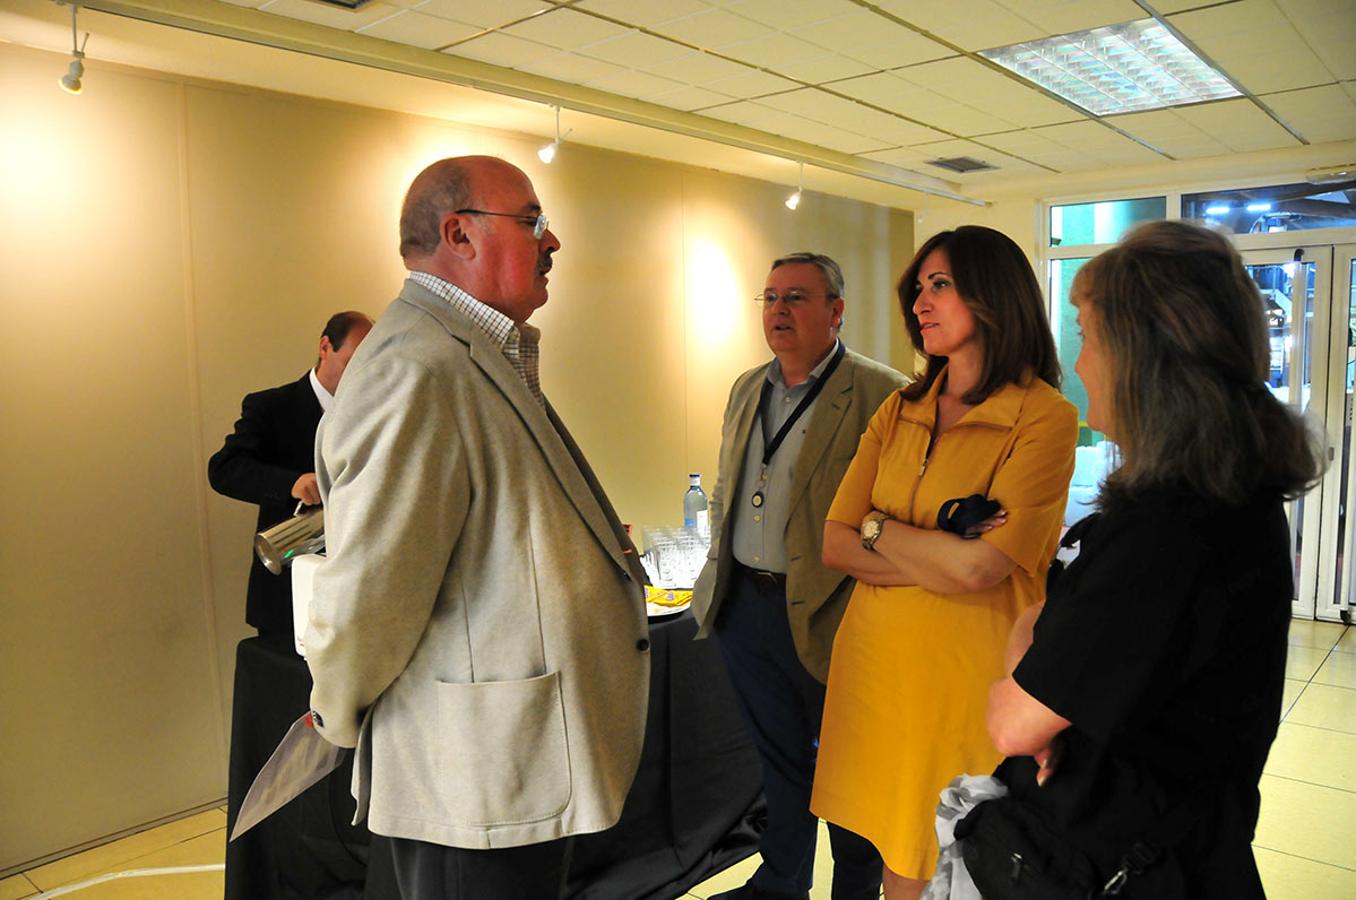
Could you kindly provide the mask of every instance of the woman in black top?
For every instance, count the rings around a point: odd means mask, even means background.
[[[989,729],[997,747],[1009,757],[997,771],[1018,811],[1087,855],[1100,885],[1114,876],[1136,843],[1156,845],[1162,858],[1125,882],[1120,897],[1252,898],[1264,896],[1250,846],[1259,810],[1258,782],[1279,721],[1293,578],[1284,500],[1300,494],[1318,478],[1322,464],[1300,420],[1266,389],[1270,349],[1260,297],[1227,238],[1183,222],[1161,222],[1142,227],[1080,270],[1072,292],[1085,342],[1076,367],[1088,391],[1088,424],[1118,443],[1124,463],[1102,483],[1098,513],[1079,524],[1080,555],[1054,584],[1044,605],[1018,620],[1007,655],[1011,675],[990,690]]]

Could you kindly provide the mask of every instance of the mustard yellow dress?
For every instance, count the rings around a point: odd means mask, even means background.
[[[1002,759],[987,734],[985,715],[989,686],[1004,676],[1003,655],[1012,623],[1024,609],[1044,598],[1045,573],[1058,545],[1078,430],[1076,408],[1039,378],[999,389],[938,438],[924,467],[943,379],[940,375],[924,399],[911,403],[894,393],[874,416],[841,483],[827,518],[856,528],[872,507],[919,528],[935,529],[939,507],[946,500],[978,493],[999,501],[1009,514],[1007,524],[980,537],[1018,564],[1012,575],[993,587],[977,593],[941,595],[917,586],[878,587],[858,582],[833,645],[812,803],[814,813],[873,841],[891,870],[907,878],[930,879],[938,855],[933,819],[940,791],[959,773],[989,774]]]

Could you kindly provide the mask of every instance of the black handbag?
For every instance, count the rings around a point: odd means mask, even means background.
[[[1185,881],[1176,857],[1168,852],[1188,834],[1220,787],[1216,784],[1203,785],[1194,792],[1123,853],[1112,875],[1101,874],[1091,857],[1059,836],[1041,821],[1037,814],[1009,795],[979,804],[955,826],[955,836],[961,843],[961,853],[969,874],[985,900],[1088,900],[1121,896],[1128,886],[1133,886],[1133,895],[1158,900],[1186,900]]]

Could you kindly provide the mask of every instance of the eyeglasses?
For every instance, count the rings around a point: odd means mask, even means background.
[[[533,215],[529,214],[520,214],[493,212],[467,208],[454,211],[458,214],[470,214],[513,218],[524,224],[532,225],[534,239],[540,240],[549,226],[549,221],[544,214]]]
[[[768,308],[773,307],[779,300],[785,303],[789,308],[799,308],[814,296],[803,291],[793,289],[780,295],[774,291],[766,291],[753,297],[754,302]],[[834,299],[832,295],[827,295],[827,299]]]

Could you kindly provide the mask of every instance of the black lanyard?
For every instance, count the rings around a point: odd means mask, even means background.
[[[771,459],[781,445],[793,426],[818,396],[837,367],[845,353],[845,345],[838,340],[836,351],[831,361],[769,443],[766,438],[765,406],[773,385],[771,381],[765,380],[760,395],[758,410],[760,429],[764,442],[762,465],[765,471]]]

